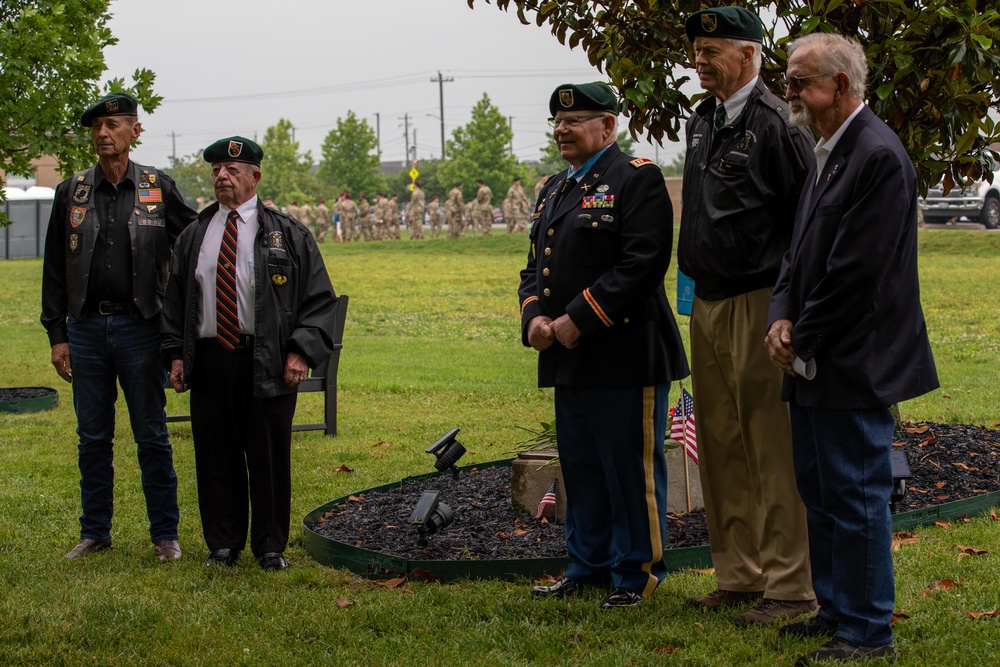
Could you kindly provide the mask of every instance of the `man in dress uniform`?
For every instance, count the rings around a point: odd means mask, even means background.
[[[74,558],[112,547],[114,409],[120,384],[128,409],[139,462],[154,552],[161,562],[180,558],[176,480],[166,425],[164,385],[165,375],[159,354],[160,314],[173,241],[196,216],[177,190],[173,180],[159,170],[130,162],[130,145],[141,135],[137,101],[126,93],[113,93],[102,98],[82,114],[81,125],[89,128],[99,163],[58,184],[45,242],[41,320],[51,344],[51,361],[60,377],[72,383],[74,408],[78,420],[80,484],[82,505],[80,541],[65,557]]]
[[[791,436],[787,405],[781,401],[781,374],[771,364],[761,341],[766,333],[768,303],[783,255],[789,247],[795,208],[813,158],[810,135],[801,128],[790,126],[787,103],[770,93],[759,76],[763,28],[757,16],[742,7],[719,7],[693,13],[685,23],[701,85],[711,94],[698,106],[686,125],[687,144],[678,253],[679,267],[696,282],[690,327],[693,398],[698,419],[699,468],[717,588],[709,594],[690,598],[687,603],[698,608],[725,610],[755,602],[755,606],[731,618],[734,625],[769,624],[811,612],[815,607],[810,578],[805,509],[794,485]]]
[[[522,318],[522,343],[539,351],[538,386],[554,386],[557,440],[567,497],[566,510],[566,546],[573,561],[557,583],[532,589],[535,596],[559,598],[578,593],[583,586],[611,584],[612,592],[601,605],[606,609],[633,606],[652,593],[667,572],[663,559],[666,504],[666,462],[663,447],[667,420],[669,383],[688,375],[685,352],[662,282],[672,253],[672,206],[660,171],[651,160],[624,155],[616,145],[618,100],[610,87],[601,83],[558,86],[550,98],[554,137],[570,168],[553,177],[544,188],[533,217],[527,266],[521,273],[519,296]]]
[[[219,140],[204,150],[204,159],[212,164],[213,185],[218,203],[205,209],[178,240],[173,257],[163,316],[163,350],[171,365],[169,380],[177,393],[191,388],[191,412],[199,501],[204,536],[210,552],[206,564],[233,565],[246,544],[249,524],[250,547],[261,568],[280,571],[289,565],[283,555],[289,535],[291,487],[290,458],[291,427],[299,383],[331,353],[336,300],[324,262],[308,229],[291,217],[263,206],[256,195],[263,150],[253,141],[237,136]]]

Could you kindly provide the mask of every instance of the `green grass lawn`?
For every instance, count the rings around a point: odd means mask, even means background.
[[[302,550],[298,519],[333,498],[432,469],[432,458],[422,451],[448,429],[461,427],[460,439],[469,451],[462,464],[505,458],[524,435],[516,426],[533,426],[552,417],[551,394],[535,387],[535,353],[521,346],[516,290],[528,240],[494,233],[490,237],[321,246],[336,290],[351,296],[340,371],[339,436],[330,439],[315,432],[294,435],[291,570],[278,574],[261,572],[247,554],[234,570],[205,569],[189,424],[170,424],[180,488],[182,561],[164,566],[153,557],[131,435],[123,402],[118,409],[114,550],[70,563],[61,557],[78,539],[79,498],[74,415],[69,388],[50,367],[48,342],[38,321],[41,260],[0,261],[0,386],[48,386],[60,389],[61,405],[50,412],[0,417],[0,664],[77,665],[308,665],[337,664],[406,665],[785,665],[822,642],[778,638],[776,628],[737,630],[722,616],[685,609],[684,597],[713,590],[714,576],[690,571],[670,575],[652,598],[637,608],[615,613],[599,611],[600,593],[567,602],[531,600],[527,582],[463,582],[447,585],[411,582],[392,590],[314,561]],[[903,419],[995,425],[1000,421],[998,350],[1000,338],[1000,233],[924,230],[920,234],[923,301],[943,388],[901,406]],[[1000,617],[971,618],[967,613],[1000,608],[1000,525],[988,516],[951,526],[920,529],[916,541],[896,551],[897,609],[908,616],[896,625],[901,665],[994,665],[1000,652]],[[319,421],[322,399],[313,393],[301,396],[296,422]],[[187,396],[169,393],[168,412],[187,412]],[[955,545],[976,546],[987,554],[960,558]],[[927,587],[938,580],[954,580],[959,586],[929,593]]]

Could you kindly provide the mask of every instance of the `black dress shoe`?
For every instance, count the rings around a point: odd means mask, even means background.
[[[257,557],[257,560],[261,568],[267,570],[280,571],[288,568],[289,566],[288,562],[281,553],[275,552],[268,552]]]
[[[111,537],[105,540],[97,540],[86,538],[82,538],[75,547],[64,556],[65,559],[72,559],[90,554],[96,552],[111,549],[112,543]]]
[[[631,607],[638,605],[643,600],[643,596],[628,589],[619,587],[614,589],[612,593],[601,605],[601,609],[613,609]]]
[[[236,562],[240,555],[240,551],[235,549],[224,548],[211,551],[204,564],[205,566],[220,565],[228,567],[232,567]]]
[[[565,577],[563,577],[550,586],[536,586],[532,588],[531,593],[534,596],[546,597],[555,599],[577,595],[582,591],[584,586]]]

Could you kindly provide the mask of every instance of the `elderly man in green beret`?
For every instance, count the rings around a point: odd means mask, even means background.
[[[298,221],[261,203],[256,193],[263,150],[253,141],[236,135],[216,142],[204,150],[204,159],[211,164],[216,199],[179,238],[173,256],[163,315],[163,352],[171,365],[169,381],[177,393],[191,389],[191,417],[203,534],[210,552],[205,565],[233,566],[246,544],[249,525],[250,548],[262,569],[283,570],[289,566],[283,554],[289,535],[291,487],[290,458],[291,427],[299,384],[331,353],[336,299],[325,265],[310,231]]]
[[[106,95],[83,112],[80,125],[89,129],[98,162],[58,185],[45,241],[41,320],[51,343],[51,361],[60,377],[72,383],[74,408],[78,420],[80,485],[82,507],[80,541],[65,557],[72,559],[110,548],[113,510],[115,409],[119,383],[128,408],[139,461],[154,553],[161,562],[179,560],[177,485],[165,418],[164,371],[158,354],[161,302],[174,240],[197,215],[184,201],[171,178],[155,168],[130,161],[130,146],[141,134],[136,98],[120,92]]]
[[[690,332],[693,395],[698,422],[699,468],[718,589],[687,601],[694,607],[721,610],[757,603],[732,619],[736,625],[767,624],[795,617],[816,609],[810,579],[805,510],[795,487],[788,408],[781,400],[781,375],[771,364],[762,342],[767,331],[769,298],[791,238],[794,215],[807,172],[814,160],[809,133],[790,125],[788,105],[770,92],[759,76],[763,27],[757,16],[742,7],[719,7],[696,12],[686,20],[686,32],[693,45],[698,78],[709,96],[697,106],[686,127],[687,144],[678,253],[679,268],[695,280]]]
[[[560,85],[549,99],[554,138],[569,168],[552,177],[542,190],[532,218],[527,266],[520,274],[519,299],[522,317],[522,343],[539,351],[538,386],[554,388],[557,440],[566,494],[566,542],[573,561],[557,583],[532,589],[538,597],[561,598],[578,593],[585,585],[610,585],[612,590],[601,605],[605,610],[633,606],[652,594],[667,572],[663,559],[666,505],[666,462],[663,449],[670,382],[689,375],[682,342],[663,286],[672,251],[672,205],[659,168],[651,160],[627,156],[616,146],[618,99],[610,87],[602,83]]]

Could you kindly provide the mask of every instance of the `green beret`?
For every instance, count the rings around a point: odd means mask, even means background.
[[[258,144],[246,138],[239,136],[235,136],[218,140],[203,150],[203,158],[209,163],[228,162],[241,162],[260,166],[263,156],[263,150]]]
[[[689,16],[685,24],[686,33],[689,40],[693,42],[695,38],[701,36],[705,37],[724,38],[758,42],[763,43],[763,27],[761,21],[754,13],[742,7],[730,6],[724,6],[698,11]]]
[[[613,89],[607,84],[599,82],[580,84],[565,84],[557,87],[550,98],[550,114],[554,117],[558,111],[579,111],[583,110],[600,111],[605,111],[616,114],[618,113],[618,99]]]
[[[137,116],[138,102],[133,96],[123,92],[117,92],[106,95],[84,111],[81,116],[81,126],[86,127],[92,127],[94,118],[109,116]]]

